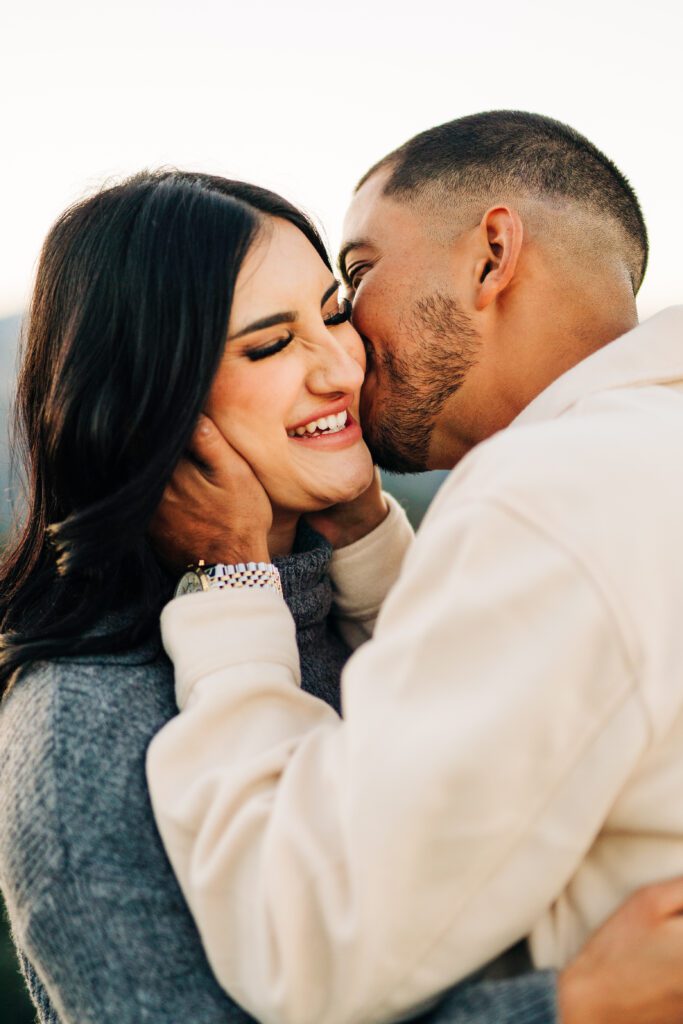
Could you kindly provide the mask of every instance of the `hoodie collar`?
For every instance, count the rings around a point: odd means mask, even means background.
[[[675,306],[664,310],[587,357],[552,383],[542,392],[516,417],[510,426],[515,426],[558,417],[583,398],[604,390],[669,383],[683,379],[683,306]]]

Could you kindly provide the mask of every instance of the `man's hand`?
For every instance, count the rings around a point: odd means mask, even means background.
[[[335,549],[344,547],[360,539],[376,528],[387,516],[389,509],[383,496],[379,471],[375,469],[370,486],[354,500],[347,503],[335,505],[321,512],[309,514],[306,518],[310,525],[330,542]]]
[[[683,878],[645,888],[635,894],[592,936],[576,958],[562,973],[559,980],[559,1004],[561,1024],[682,1024],[683,1014]]]
[[[149,533],[155,548],[165,562],[175,569],[182,569],[203,559],[207,564],[255,561],[270,561],[267,539],[272,523],[272,509],[268,496],[249,465],[231,446],[208,417],[202,415],[195,430],[186,456],[181,459],[166,489],[150,525]]]

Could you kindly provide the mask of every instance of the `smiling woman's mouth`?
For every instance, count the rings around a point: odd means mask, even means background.
[[[324,433],[331,434],[344,430],[347,424],[348,418],[348,412],[345,410],[337,414],[319,418],[295,429],[287,431],[289,438],[308,436],[319,436]]]
[[[343,443],[356,440],[362,436],[359,424],[348,411],[345,410],[337,414],[319,418],[295,429],[287,431],[288,438],[296,443],[309,444],[313,443],[317,445]]]

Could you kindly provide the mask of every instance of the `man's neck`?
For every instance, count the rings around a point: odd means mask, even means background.
[[[495,346],[469,372],[461,388],[454,394],[442,413],[432,435],[429,456],[429,468],[451,469],[476,445],[509,425],[524,408],[557,379],[604,346],[637,326],[635,306],[630,309],[623,303],[620,309],[616,303],[594,322],[558,315],[555,324],[539,326],[536,330],[521,330],[508,342]],[[494,362],[485,365],[486,357]]]

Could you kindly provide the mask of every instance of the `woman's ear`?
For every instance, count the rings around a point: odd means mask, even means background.
[[[516,210],[503,206],[496,206],[486,211],[479,225],[480,239],[482,254],[476,265],[475,306],[477,310],[482,311],[494,301],[508,287],[516,271],[523,240],[523,224]]]

